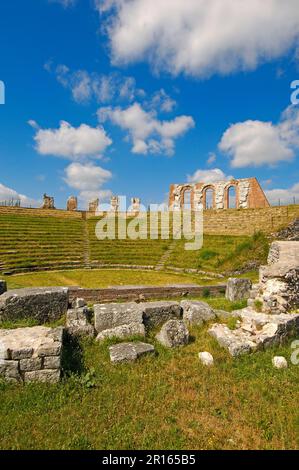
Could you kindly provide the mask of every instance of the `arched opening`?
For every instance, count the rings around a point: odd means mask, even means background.
[[[227,190],[227,208],[232,209],[238,208],[237,207],[237,198],[236,187],[234,186],[230,186]]]
[[[190,189],[186,189],[184,192],[183,203],[183,208],[186,210],[191,210],[192,206],[191,201],[191,191]]]
[[[205,208],[206,210],[215,208],[214,207],[214,190],[211,188],[207,188],[205,192]]]

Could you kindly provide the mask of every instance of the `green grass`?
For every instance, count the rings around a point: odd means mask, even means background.
[[[78,286],[86,288],[102,288],[111,286],[132,285],[158,285],[156,286],[171,284],[208,284],[219,283],[219,279],[214,280],[206,279],[197,275],[190,274],[140,270],[130,270],[106,269],[96,270],[75,270],[43,272],[30,273],[8,276],[0,276],[6,280],[10,289],[15,288],[29,287],[70,286]]]
[[[192,340],[189,345],[181,349],[167,350],[155,343],[153,336],[148,340],[156,345],[157,356],[143,358],[133,364],[111,365],[108,354],[108,346],[112,341],[100,345],[92,341],[86,342],[76,352],[73,362],[73,369],[81,372],[67,377],[58,385],[34,384],[23,386],[0,383],[1,394],[0,407],[0,449],[7,449],[182,449],[297,449],[299,444],[298,384],[299,366],[290,365],[286,370],[275,370],[270,362],[274,354],[284,355],[289,361],[291,350],[290,345],[283,347],[233,359],[208,336],[206,328],[192,328]],[[198,351],[208,350],[214,355],[215,365],[212,369],[200,365]]]
[[[232,271],[239,270],[248,266],[248,270],[252,270],[249,263],[255,263],[258,265],[266,263],[269,249],[269,242],[263,233],[257,233],[251,237],[232,236],[204,235],[203,246],[200,251],[185,251],[184,246],[185,242],[182,240],[177,242],[176,247],[171,256],[167,262],[167,266],[183,267],[187,267],[206,271],[224,273]]]

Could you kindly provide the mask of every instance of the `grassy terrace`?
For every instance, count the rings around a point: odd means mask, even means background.
[[[161,239],[161,229],[157,240],[146,239],[104,240],[97,240],[95,233],[95,227],[100,218],[93,218],[86,221],[81,219],[44,216],[40,217],[25,215],[0,214],[0,272],[11,271],[16,272],[24,270],[45,269],[82,268],[87,264],[94,266],[105,264],[109,265],[114,264],[149,266],[156,266],[164,255],[167,254],[173,240]],[[258,234],[253,237],[221,236],[208,235],[204,236],[204,245],[200,251],[184,251],[184,240],[175,242],[174,250],[166,261],[166,266],[201,269],[205,271],[222,272],[238,269],[253,261],[259,263],[267,261],[268,243],[263,235]]]
[[[161,231],[159,231],[159,239],[155,240],[151,240],[150,238],[133,240],[128,238],[124,240],[105,240],[99,241],[96,237],[95,233],[96,225],[100,218],[92,218],[88,220],[88,228],[90,244],[90,256],[91,262],[99,262],[103,264],[123,264],[134,265],[155,266],[168,248],[171,240],[161,240]],[[131,220],[129,218],[126,222],[127,226],[130,224]],[[116,223],[116,230],[118,230],[118,223]],[[146,237],[149,234],[145,233]]]
[[[57,217],[39,217],[19,215],[6,215],[0,214],[0,236],[1,240],[0,251],[0,271],[29,268],[31,269],[42,268],[71,267],[76,267],[82,265],[83,259],[83,226],[81,220],[73,219],[65,219]]]

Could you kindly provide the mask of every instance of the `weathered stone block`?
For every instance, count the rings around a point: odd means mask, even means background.
[[[35,288],[10,290],[0,296],[0,320],[11,320],[29,318],[36,320],[40,323],[43,323],[56,320],[66,314],[68,306],[68,289],[51,287],[52,288]]]
[[[25,359],[21,359],[20,362],[20,370],[23,372],[39,370],[42,368],[42,359],[38,357],[34,357],[36,358]]]
[[[183,320],[190,324],[201,326],[205,322],[216,319],[215,313],[211,307],[206,303],[199,301],[189,301],[185,300],[180,303],[183,309]]]
[[[127,362],[131,362],[135,361],[140,357],[147,354],[151,354],[155,352],[154,346],[146,343],[139,342],[133,343],[121,343],[110,347],[109,350],[111,362],[116,363]]]
[[[19,362],[10,360],[0,361],[0,375],[4,376],[4,378],[13,381],[20,381],[21,379],[20,373],[19,370]]]
[[[102,341],[106,339],[107,338],[113,338],[113,337],[121,339],[136,335],[143,336],[145,336],[145,328],[143,324],[139,323],[129,323],[131,324],[123,325],[114,328],[101,331],[98,335],[96,339],[98,341]]]
[[[251,280],[247,279],[239,278],[229,278],[228,280],[226,292],[226,299],[233,301],[248,299],[250,295],[250,291],[252,286],[252,284]]]
[[[120,304],[115,303],[107,304],[98,304],[94,305],[95,324],[95,328],[98,333],[105,330],[110,329],[123,325],[133,323],[143,323],[143,311],[139,304],[133,302],[128,303]]]
[[[72,309],[76,309],[85,307],[87,305],[85,300],[82,298],[77,298],[73,300],[72,305]]]
[[[17,381],[21,380],[30,381],[38,380],[54,382],[59,380],[60,372],[60,356],[62,348],[63,332],[63,328],[49,328],[42,326],[22,328],[7,330],[0,330],[0,351],[1,355],[0,362],[0,373],[6,379]],[[57,368],[56,375],[52,371]]]
[[[51,356],[47,357],[44,357],[43,364],[44,369],[60,369],[61,365],[61,357],[59,356]]]
[[[55,383],[59,382],[61,374],[60,370],[58,369],[45,369],[43,370],[34,371],[26,372],[24,374],[24,379],[25,383],[32,382],[40,382]]]
[[[184,322],[179,320],[170,320],[164,324],[160,331],[156,336],[156,339],[164,346],[170,348],[181,346],[188,344],[189,338],[189,332]]]
[[[143,311],[143,320],[146,328],[152,328],[162,324],[166,322],[171,319],[181,319],[183,315],[183,310],[181,306],[178,302],[166,301],[158,301],[154,302],[141,303],[140,305]]]
[[[0,295],[1,295],[7,291],[7,285],[6,281],[2,280],[0,280]]]

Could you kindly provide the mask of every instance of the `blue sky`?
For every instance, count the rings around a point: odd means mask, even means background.
[[[153,0],[8,0],[2,0],[0,7],[0,79],[6,86],[6,105],[0,105],[0,200],[21,196],[25,205],[40,200],[44,192],[54,196],[57,207],[65,207],[67,196],[78,195],[81,207],[98,194],[102,201],[114,194],[140,197],[145,205],[164,201],[171,183],[189,181],[212,181],[232,177],[239,178],[257,176],[272,203],[293,201],[294,196],[299,202],[299,105],[291,104],[291,83],[299,77],[299,11],[297,1],[259,0],[244,1],[162,0],[153,7]]]

